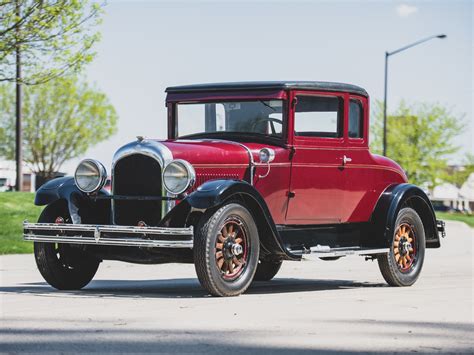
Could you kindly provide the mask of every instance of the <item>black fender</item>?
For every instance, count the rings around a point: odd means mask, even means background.
[[[204,183],[195,191],[186,197],[183,202],[191,207],[191,210],[199,210],[204,212],[210,209],[214,209],[220,206],[229,200],[235,200],[242,201],[251,212],[257,225],[262,246],[261,251],[262,257],[274,258],[282,260],[299,260],[302,258],[291,253],[284,247],[283,241],[277,229],[267,205],[264,199],[256,189],[246,181],[234,180],[212,180]]]
[[[83,223],[85,218],[88,222],[103,223],[108,223],[110,219],[110,201],[102,200],[95,200],[85,193],[80,190],[76,185],[73,177],[67,176],[50,180],[39,188],[36,192],[34,204],[39,206],[50,205],[59,201],[65,201],[67,205],[73,224]],[[102,189],[97,194],[104,195],[110,195],[106,190]],[[91,216],[94,216],[91,221]]]
[[[426,244],[426,248],[436,248],[440,247],[440,241],[438,233],[436,217],[433,207],[428,197],[424,191],[415,185],[404,183],[389,186],[381,195],[371,216],[372,236],[377,238],[376,244],[382,242],[383,246],[388,246],[391,244],[395,228],[395,224],[398,213],[402,207],[411,207],[417,212],[422,220],[425,232]]]

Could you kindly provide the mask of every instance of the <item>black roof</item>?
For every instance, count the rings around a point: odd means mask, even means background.
[[[210,91],[223,91],[246,90],[284,89],[316,90],[346,92],[362,95],[367,97],[368,93],[362,88],[355,85],[332,82],[310,81],[253,81],[251,82],[238,82],[216,83],[199,84],[168,87],[165,91],[169,93],[199,92]]]

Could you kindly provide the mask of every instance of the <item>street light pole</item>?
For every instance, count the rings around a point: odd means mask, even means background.
[[[21,192],[23,184],[22,161],[23,161],[22,154],[22,103],[21,62],[21,51],[20,44],[17,42],[16,49],[16,116],[16,145],[15,149],[16,169],[16,190]],[[20,17],[20,2],[17,0],[16,5],[16,14],[19,19]],[[16,30],[18,34],[20,32],[19,26]],[[17,36],[18,41],[20,36]]]
[[[383,128],[383,156],[386,156],[387,138],[387,89],[388,67],[388,63],[389,53],[385,51],[385,66],[384,87],[384,97]]]
[[[387,150],[387,98],[388,76],[388,62],[389,56],[393,55],[428,41],[432,39],[438,38],[439,39],[443,39],[447,37],[444,33],[439,35],[434,35],[420,40],[390,52],[385,52],[385,65],[384,88],[384,102],[383,115],[384,113],[383,120],[383,155],[386,156]]]

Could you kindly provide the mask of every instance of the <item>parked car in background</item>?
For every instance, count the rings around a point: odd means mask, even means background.
[[[243,293],[254,280],[270,280],[276,275],[283,261],[298,261],[306,257],[334,260],[347,255],[360,255],[377,260],[383,277],[391,286],[410,286],[419,278],[425,256],[425,248],[440,248],[440,234],[444,234],[444,224],[436,219],[430,200],[421,189],[408,183],[404,171],[392,160],[369,152],[369,99],[366,90],[353,85],[321,82],[254,82],[210,84],[173,87],[167,89],[168,139],[163,141],[140,137],[115,152],[111,169],[112,188],[110,193],[103,188],[107,178],[106,168],[95,159],[85,159],[78,166],[74,177],[59,178],[47,183],[36,193],[35,204],[46,205],[38,223],[24,223],[24,239],[34,241],[35,258],[40,272],[48,283],[57,289],[80,289],[89,283],[103,259],[149,264],[173,262],[193,263],[202,286],[213,296],[234,296]]]
[[[446,206],[443,202],[439,201],[432,201],[432,203],[434,211],[445,212],[455,212],[455,209],[450,206]]]

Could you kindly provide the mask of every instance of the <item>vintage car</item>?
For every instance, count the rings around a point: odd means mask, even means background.
[[[438,248],[444,232],[444,222],[437,221],[430,200],[421,189],[408,183],[404,170],[391,159],[369,153],[369,99],[366,90],[353,85],[323,82],[245,82],[192,85],[167,88],[168,140],[140,137],[119,149],[114,155],[111,169],[112,189],[110,193],[103,188],[107,178],[106,168],[95,159],[84,159],[78,166],[74,177],[58,178],[47,183],[36,192],[35,205],[47,205],[37,223],[24,222],[24,240],[33,241],[37,265],[45,280],[58,290],[80,289],[90,282],[102,260],[117,260],[134,263],[153,264],[176,262],[193,263],[200,283],[211,294],[217,296],[234,296],[243,293],[254,280],[268,281],[276,275],[283,261],[298,261],[305,257],[334,260],[347,255],[360,255],[377,260],[384,279],[392,286],[410,286],[419,278],[427,248]]]

